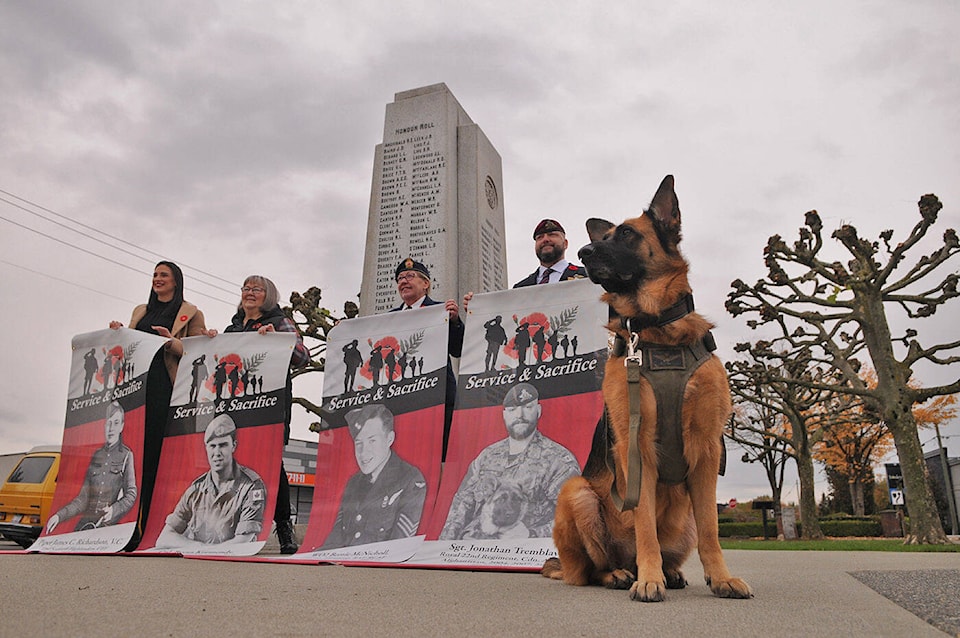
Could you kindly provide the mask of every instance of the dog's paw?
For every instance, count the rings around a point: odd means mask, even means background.
[[[643,602],[661,602],[665,600],[665,591],[664,583],[654,581],[643,583],[638,581],[633,584],[630,590],[630,596],[631,600]]]
[[[601,582],[603,586],[609,589],[628,589],[636,582],[636,578],[633,573],[628,570],[622,569],[617,569],[608,572],[601,577]]]
[[[563,580],[563,572],[559,558],[555,557],[548,558],[541,569],[541,574],[545,577],[555,580]]]
[[[731,578],[724,580],[714,580],[706,578],[707,583],[714,595],[723,598],[748,599],[754,596],[748,584],[744,581],[738,578]]]
[[[666,587],[669,589],[682,589],[686,587],[688,583],[680,570],[665,570]]]

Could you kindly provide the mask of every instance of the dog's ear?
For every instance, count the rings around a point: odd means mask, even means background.
[[[615,225],[608,221],[597,218],[589,218],[586,222],[586,227],[590,241],[593,242],[600,241],[609,229],[613,228]]]
[[[661,183],[646,213],[651,215],[659,227],[675,246],[680,240],[681,215],[678,200],[674,190],[674,179],[673,175],[667,175]]]

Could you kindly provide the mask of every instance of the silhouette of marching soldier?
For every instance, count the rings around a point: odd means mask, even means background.
[[[344,384],[344,393],[350,392],[354,388],[357,369],[363,364],[363,359],[358,347],[358,340],[354,339],[342,348],[344,354],[343,359],[345,367]]]
[[[239,365],[234,365],[231,369],[229,373],[230,387],[230,396],[231,398],[237,395],[238,388],[239,382]]]
[[[551,333],[547,341],[551,351],[552,359],[557,359],[559,338],[558,332],[554,330]]]
[[[382,352],[382,346],[378,345],[371,350],[371,355],[369,363],[373,379],[373,387],[378,387],[380,379],[380,372],[383,367],[384,362]]]
[[[221,359],[217,363],[214,374],[215,394],[215,398],[218,400],[222,398],[222,391],[227,380],[226,361]]]
[[[546,342],[545,331],[545,327],[541,325],[535,331],[532,338],[536,348],[536,359],[537,363],[542,362],[544,357],[544,350]]]
[[[113,357],[104,350],[105,356],[101,371],[103,382],[103,391],[107,390],[109,386],[109,380],[113,372]]]
[[[387,375],[387,381],[388,383],[393,381],[396,374],[396,367],[397,367],[395,351],[393,348],[388,348],[385,358],[386,371]]]
[[[518,354],[518,368],[523,368],[526,364],[526,354],[530,344],[530,336],[528,331],[529,325],[528,323],[524,322],[517,327],[515,341],[515,348]]]

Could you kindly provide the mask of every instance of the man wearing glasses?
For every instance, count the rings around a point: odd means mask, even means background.
[[[429,294],[432,283],[429,270],[423,263],[407,258],[398,265],[395,272],[397,287],[402,303],[390,312],[401,311],[435,305],[443,303],[449,316],[448,355],[443,445],[443,458],[445,458],[456,393],[456,380],[448,356],[461,357],[465,326],[459,315],[459,305],[452,299],[441,302],[430,299]]]

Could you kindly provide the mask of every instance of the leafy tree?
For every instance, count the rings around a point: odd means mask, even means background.
[[[877,513],[876,477],[871,474],[866,479],[858,478],[857,481],[863,486],[862,503],[862,511],[858,512],[853,501],[853,493],[850,488],[851,484],[851,478],[843,472],[828,465],[824,472],[830,487],[829,493],[824,500],[821,507],[826,507],[828,511],[820,510],[821,515],[844,513],[856,516],[864,516]],[[889,501],[888,495],[884,494],[882,500],[878,502],[884,507]]]
[[[835,416],[824,423],[822,435],[815,447],[814,457],[834,470],[837,477],[846,477],[849,487],[849,496],[853,515],[863,516],[865,512],[866,501],[870,496],[870,486],[873,482],[873,468],[893,450],[893,436],[884,422],[876,419],[874,412],[863,410],[863,403],[854,395],[838,393],[826,408]],[[918,428],[922,429],[951,420],[956,414],[956,395],[941,395],[932,399],[925,404],[913,406],[913,414]],[[869,388],[876,388],[878,378],[872,369],[866,368],[860,374]],[[913,388],[919,387],[919,383],[912,379],[908,384]],[[935,493],[935,498],[939,504],[940,500]]]
[[[846,264],[821,258],[823,223],[815,210],[807,213],[797,241],[790,247],[778,234],[770,237],[764,252],[767,275],[751,287],[740,280],[733,281],[726,308],[733,315],[750,315],[750,327],[772,326],[778,334],[772,341],[774,348],[791,356],[805,356],[836,369],[845,382],[845,390],[861,396],[866,407],[891,430],[900,461],[911,527],[906,543],[947,543],[928,484],[913,406],[935,397],[960,392],[960,379],[940,386],[911,387],[909,382],[920,362],[944,366],[960,361],[960,340],[924,344],[915,326],[958,295],[958,276],[954,271],[943,275],[942,269],[960,250],[960,241],[954,229],[946,229],[937,248],[906,265],[907,254],[919,245],[936,221],[942,206],[936,195],[924,195],[918,202],[920,218],[904,241],[892,244],[893,230],[881,231],[878,242],[861,239],[854,225],[844,224],[831,235],[853,257]],[[867,357],[878,376],[877,387],[871,388],[858,376],[860,357]],[[912,326],[894,338],[888,313],[900,310]],[[826,384],[804,381],[811,388],[831,389]]]
[[[814,450],[814,457],[826,465],[837,503],[849,504],[849,512],[857,516],[864,516],[867,512],[868,501],[872,500],[871,487],[874,481],[873,467],[893,449],[892,435],[884,423],[876,419],[872,411],[864,412],[862,400],[855,395],[838,392],[819,408],[832,415],[822,423],[819,439]],[[867,371],[868,385],[876,386],[875,375]],[[844,497],[840,497],[841,490],[847,492]],[[844,485],[839,484],[840,480],[846,481]],[[868,380],[872,375],[873,383]]]

